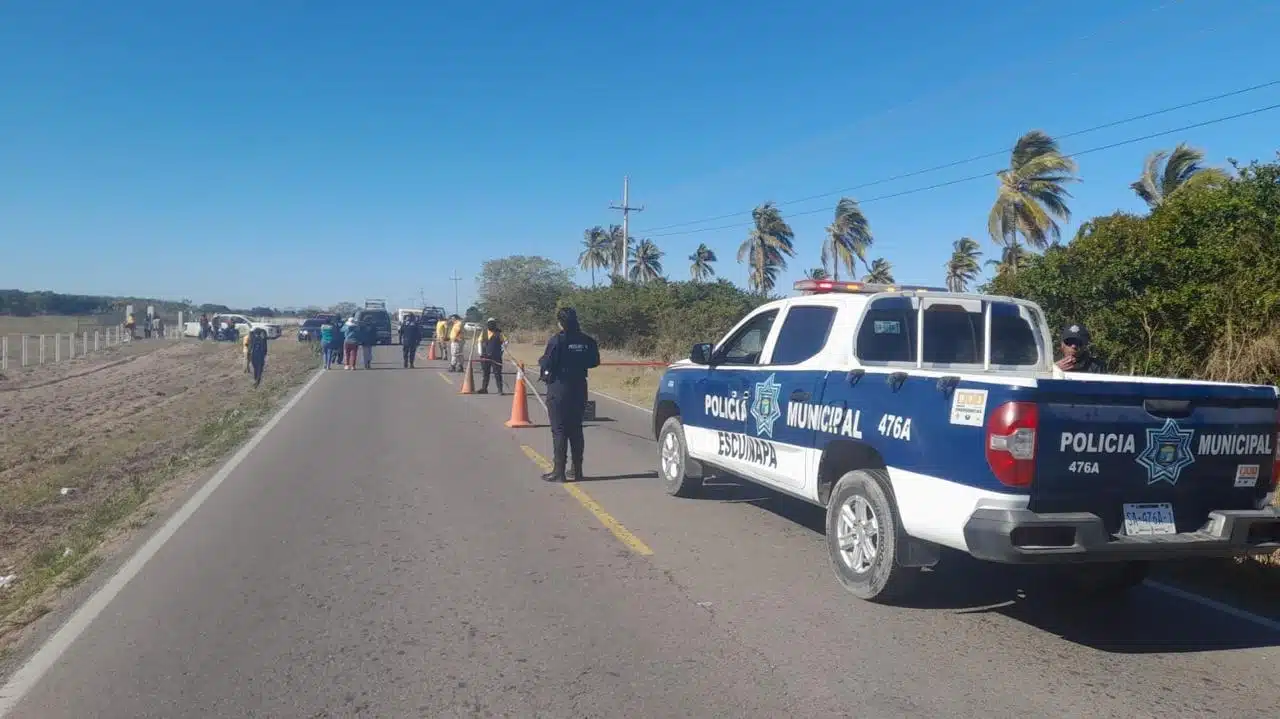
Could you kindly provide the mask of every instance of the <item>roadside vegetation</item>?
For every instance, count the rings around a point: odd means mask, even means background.
[[[81,581],[118,548],[125,537],[165,511],[203,471],[241,443],[269,415],[284,396],[309,376],[319,361],[308,343],[273,341],[263,384],[255,390],[245,373],[239,344],[186,341],[158,344],[145,353],[107,352],[87,358],[77,372],[66,374],[57,366],[35,368],[0,383],[0,524],[0,577],[12,577],[0,591],[0,650],[14,642],[23,628],[53,608],[61,591]]]
[[[1280,385],[1280,158],[1215,167],[1205,164],[1203,152],[1185,144],[1152,152],[1136,165],[1134,182],[1115,191],[1133,193],[1147,204],[1147,213],[1119,212],[1082,221],[1073,236],[1064,237],[1063,225],[1072,222],[1070,185],[1081,180],[1077,164],[1045,133],[1033,130],[1016,140],[1006,167],[995,175],[991,206],[986,209],[989,249],[970,236],[939,241],[939,276],[930,282],[958,291],[976,290],[1031,299],[1043,306],[1054,328],[1081,321],[1089,328],[1096,350],[1113,372]],[[757,206],[734,259],[747,270],[745,288],[717,277],[718,255],[703,242],[668,254],[650,240],[623,237],[620,226],[587,228],[581,242],[578,266],[592,277],[589,286],[574,285],[574,269],[541,257],[509,257],[486,262],[480,276],[479,310],[515,330],[517,339],[528,341],[546,335],[558,304],[577,307],[583,325],[615,359],[673,360],[685,356],[693,342],[718,340],[744,312],[788,289],[777,286],[782,273],[801,256],[815,261],[804,276],[895,283],[892,260],[877,255],[872,225],[854,197],[839,200],[823,236],[798,240],[775,203]],[[1239,561],[1210,561],[1181,565],[1181,579],[1223,591],[1274,598],[1280,591],[1280,555]],[[651,402],[659,371],[627,367],[593,371],[592,386],[646,407]],[[521,345],[519,351],[535,356],[540,347]]]

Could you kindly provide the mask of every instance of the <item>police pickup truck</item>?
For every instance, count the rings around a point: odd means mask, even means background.
[[[696,496],[706,469],[735,475],[825,508],[829,557],[841,585],[860,598],[881,602],[901,598],[945,546],[994,563],[1058,563],[1091,594],[1117,594],[1143,581],[1150,560],[1239,555],[1280,549],[1280,513],[1272,508],[1279,456],[1276,387],[1144,377],[1064,373],[1053,364],[1051,334],[1039,306],[1019,299],[921,288],[806,279],[795,284],[801,295],[764,304],[744,317],[719,343],[694,345],[689,359],[671,364],[660,380],[653,411],[661,478],[669,495]]]

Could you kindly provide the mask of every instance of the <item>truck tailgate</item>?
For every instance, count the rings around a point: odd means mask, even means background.
[[[1277,398],[1273,388],[1211,384],[1168,384],[1142,379],[1124,381],[1038,380],[1037,386],[1038,423],[1035,466],[1029,508],[1038,513],[1087,512],[1100,516],[1109,532],[1140,536],[1200,530],[1211,510],[1252,509],[1270,489],[1277,438]]]

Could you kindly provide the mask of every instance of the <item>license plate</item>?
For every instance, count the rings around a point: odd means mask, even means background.
[[[1172,503],[1130,503],[1123,505],[1124,521],[1124,534],[1131,536],[1142,536],[1176,534],[1176,529]]]

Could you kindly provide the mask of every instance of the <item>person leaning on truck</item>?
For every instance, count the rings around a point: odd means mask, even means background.
[[[1056,362],[1058,368],[1065,372],[1098,373],[1106,373],[1105,363],[1093,355],[1089,342],[1089,335],[1087,330],[1082,324],[1072,324],[1063,331],[1060,347],[1064,357]]]

